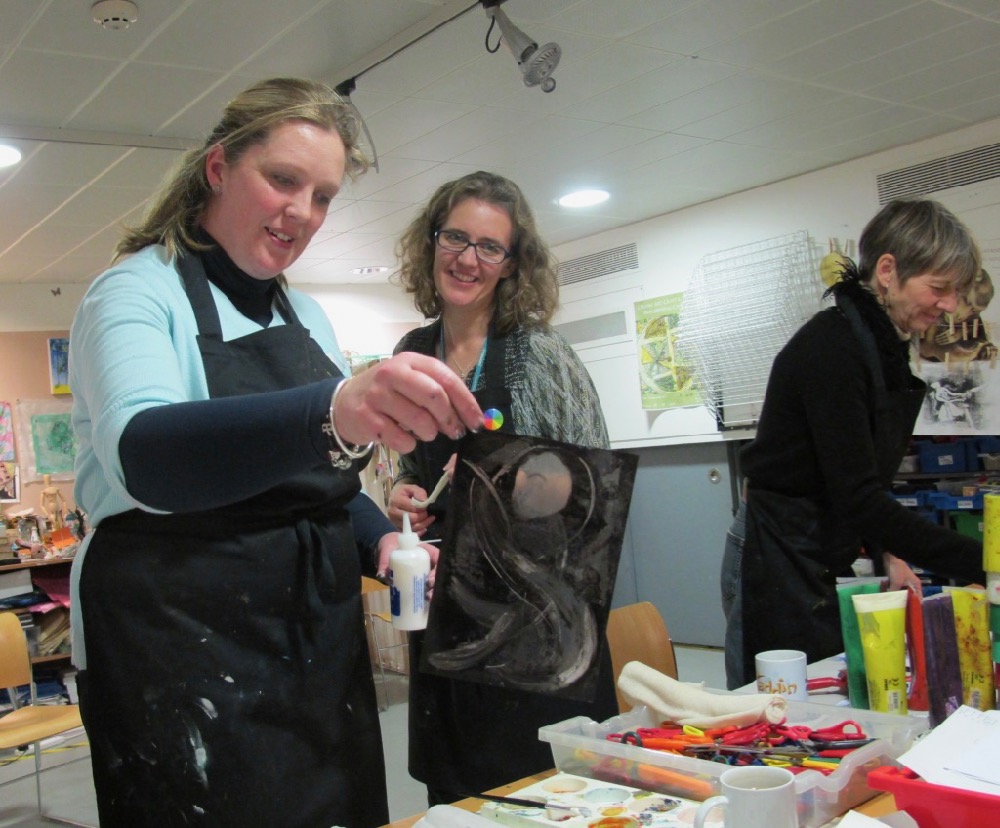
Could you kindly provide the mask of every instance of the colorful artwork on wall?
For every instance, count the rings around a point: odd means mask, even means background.
[[[15,458],[15,448],[12,412],[10,403],[5,401],[0,401],[0,461],[13,461]]]
[[[44,474],[49,474],[53,480],[73,480],[76,449],[76,442],[71,425],[72,403],[68,401],[48,400],[18,400],[16,430],[20,465],[29,482],[41,481]]]
[[[48,343],[51,393],[55,395],[70,394],[68,371],[68,360],[69,338],[49,338]]]
[[[0,462],[0,503],[16,503],[20,502],[20,479],[19,470],[16,464],[12,462]]]

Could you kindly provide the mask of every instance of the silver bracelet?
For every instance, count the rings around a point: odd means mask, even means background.
[[[323,423],[322,428],[331,443],[331,447],[328,453],[331,464],[336,468],[345,470],[351,467],[352,461],[362,459],[368,456],[374,445],[374,440],[363,448],[357,444],[350,447],[343,441],[336,427],[334,411],[337,398],[341,390],[348,381],[347,377],[338,382],[331,397],[328,419]]]

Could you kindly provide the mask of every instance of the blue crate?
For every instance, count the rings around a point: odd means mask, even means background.
[[[928,497],[929,502],[932,507],[939,510],[949,511],[958,510],[966,511],[983,509],[983,492],[978,492],[972,496],[955,496],[942,492],[931,492]]]
[[[1000,436],[979,436],[975,439],[978,453],[1000,453]]]
[[[893,498],[902,505],[909,508],[919,508],[926,505],[929,492],[925,490],[919,490],[907,493],[891,492]]]
[[[921,471],[928,474],[940,473],[961,472],[967,471],[967,450],[965,444],[954,442],[943,443],[921,442],[918,446]]]

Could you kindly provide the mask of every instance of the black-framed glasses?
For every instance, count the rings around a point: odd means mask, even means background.
[[[491,264],[499,264],[511,257],[513,253],[494,241],[473,242],[463,233],[448,229],[439,229],[433,234],[438,246],[447,251],[458,254],[463,252],[470,246],[474,248],[476,256],[480,261]]]

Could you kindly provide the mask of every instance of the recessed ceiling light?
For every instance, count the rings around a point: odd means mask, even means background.
[[[610,197],[608,191],[597,189],[583,189],[566,194],[558,199],[559,205],[566,207],[575,208],[592,206],[604,202]]]
[[[387,272],[390,268],[386,266],[370,266],[368,267],[360,267],[352,269],[351,273],[355,275],[360,275],[364,276],[377,274]]]
[[[11,166],[18,163],[22,158],[20,151],[16,148],[10,145],[0,144],[0,168]]]

